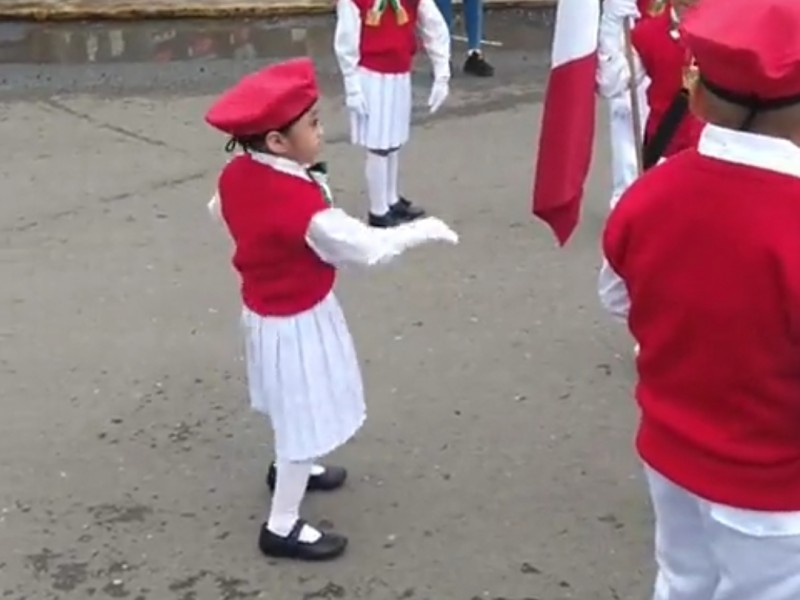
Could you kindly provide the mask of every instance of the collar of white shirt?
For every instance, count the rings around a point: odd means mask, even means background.
[[[271,167],[278,171],[304,179],[311,182],[311,177],[308,172],[308,167],[304,166],[297,162],[286,158],[265,153],[255,152],[248,152],[251,159],[257,162]]]
[[[728,129],[713,125],[707,125],[703,130],[698,146],[698,150],[701,155],[732,163],[758,168],[800,178],[800,147],[788,140]]]

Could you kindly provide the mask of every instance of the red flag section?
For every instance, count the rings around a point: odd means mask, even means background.
[[[595,125],[597,52],[600,4],[597,0],[558,0],[551,70],[545,96],[533,190],[533,214],[549,225],[562,246],[568,241],[578,224],[584,188],[591,163]]]

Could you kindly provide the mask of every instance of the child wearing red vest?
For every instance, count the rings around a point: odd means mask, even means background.
[[[337,0],[337,20],[335,36],[335,51],[344,81],[347,108],[350,114],[352,143],[367,149],[365,172],[370,207],[368,221],[374,227],[391,227],[421,217],[425,212],[400,195],[398,189],[399,151],[409,139],[412,107],[411,70],[419,36],[431,60],[433,68],[433,85],[428,102],[431,114],[439,109],[449,94],[450,64],[450,36],[447,25],[433,0]]]
[[[641,349],[637,362],[636,397],[641,413],[636,445],[645,467],[656,518],[655,544],[658,569],[654,600],[797,600],[800,596],[800,234],[800,3],[794,0],[702,0],[682,18],[682,35],[700,70],[691,95],[691,108],[707,123],[697,147],[686,150],[635,181],[611,213],[603,237],[604,254],[621,281],[614,294],[601,297],[606,308],[626,320]]]
[[[599,35],[598,87],[600,94],[607,98],[615,113],[611,117],[612,137],[613,187],[610,204],[612,208],[638,175],[637,153],[641,151],[640,145],[644,142],[644,168],[649,168],[684,149],[695,147],[703,126],[702,121],[688,111],[688,102],[684,85],[684,76],[690,64],[690,56],[681,38],[678,17],[697,0],[604,0]],[[634,139],[632,122],[620,114],[630,105],[630,84],[636,85],[641,116],[644,121],[644,139]],[[605,260],[599,273],[598,289],[601,294],[613,295],[619,281]],[[632,74],[626,53],[623,27],[625,19],[634,18],[636,23],[631,32],[635,68]]]
[[[336,558],[346,549],[346,537],[321,531],[299,518],[300,505],[306,490],[330,490],[343,485],[347,473],[340,467],[321,467],[314,462],[348,441],[361,428],[366,416],[361,375],[353,344],[341,310],[333,292],[337,268],[347,265],[375,266],[391,260],[412,247],[431,241],[457,242],[457,235],[439,219],[427,218],[389,230],[372,229],[333,206],[330,190],[316,163],[320,151],[321,129],[316,104],[319,96],[313,65],[309,59],[297,59],[274,65],[245,78],[219,98],[205,116],[208,123],[232,137],[228,147],[242,150],[222,169],[214,202],[234,242],[233,264],[241,280],[249,394],[252,408],[268,417],[273,427],[276,459],[267,478],[274,494],[267,519],[260,531],[259,546],[264,555],[309,560]]]
[[[647,167],[684,149],[695,147],[703,126],[702,121],[687,111],[685,98],[680,98],[684,87],[684,76],[691,63],[691,57],[680,34],[679,22],[681,13],[698,0],[654,0],[645,18],[639,19],[631,33],[636,64],[641,67],[631,74],[627,60],[622,54],[617,54],[613,62],[601,54],[602,76],[599,81],[601,93],[606,97],[615,98],[628,95],[632,78],[637,86],[643,79],[647,80],[646,99],[645,146],[661,145],[657,138],[666,140],[662,148],[655,152],[645,152],[646,159],[652,157]],[[602,51],[604,39],[613,38],[619,46],[622,36],[624,18],[640,15],[636,0],[604,0],[600,39]],[[666,117],[670,112],[677,117]],[[658,131],[663,127],[668,133]]]
[[[645,145],[653,142],[672,105],[684,87],[684,77],[692,62],[692,58],[680,34],[679,21],[682,11],[692,4],[692,0],[674,0],[670,3],[665,3],[660,12],[638,23],[632,32],[632,42],[650,82],[647,92],[649,112],[645,127]],[[704,123],[690,112],[685,110],[671,137],[658,158],[671,156],[684,149],[696,146]]]

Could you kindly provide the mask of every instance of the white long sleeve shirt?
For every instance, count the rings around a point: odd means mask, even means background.
[[[457,236],[437,219],[427,218],[392,228],[373,228],[354,218],[341,209],[332,207],[316,214],[310,221],[305,238],[308,245],[322,260],[336,267],[353,266],[370,267],[387,263],[409,249],[433,241],[457,241]],[[312,174],[300,164],[280,157],[267,154],[251,153],[253,159],[284,173],[317,183],[324,188],[328,197],[332,197],[326,181]],[[219,222],[223,222],[219,195],[215,194],[208,205],[211,215]]]

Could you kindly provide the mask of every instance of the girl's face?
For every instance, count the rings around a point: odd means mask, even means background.
[[[272,132],[267,135],[266,143],[269,150],[274,154],[288,158],[304,165],[309,165],[316,162],[321,150],[323,134],[323,130],[316,105],[314,105],[284,133]]]

